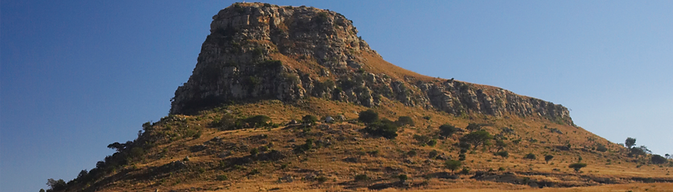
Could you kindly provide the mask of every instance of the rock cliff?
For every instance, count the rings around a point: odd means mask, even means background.
[[[478,113],[499,116],[508,114],[522,116],[539,116],[559,123],[573,124],[566,107],[534,98],[518,95],[500,88],[457,81],[428,77],[400,68],[384,61],[362,38],[357,36],[357,30],[347,18],[336,12],[309,7],[280,6],[258,3],[236,3],[222,10],[213,17],[210,33],[203,44],[193,73],[187,82],[178,88],[172,101],[170,114],[192,114],[204,109],[235,101],[252,101],[264,99],[275,99],[290,103],[299,101],[307,97],[317,97],[354,103],[370,107],[378,105],[385,98],[408,105],[434,109],[457,115],[465,113]]]

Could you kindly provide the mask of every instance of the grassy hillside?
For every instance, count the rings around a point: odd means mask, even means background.
[[[144,131],[138,138],[104,161],[100,166],[80,178],[71,181],[66,191],[151,191],[156,190],[218,191],[237,190],[243,191],[272,190],[288,191],[320,189],[346,190],[365,189],[403,189],[426,190],[451,188],[474,189],[534,189],[540,187],[575,187],[646,182],[672,182],[673,178],[669,174],[669,166],[649,164],[647,157],[629,158],[625,148],[607,141],[579,127],[558,124],[542,119],[508,116],[498,117],[474,114],[457,117],[439,112],[405,106],[396,102],[386,101],[379,107],[371,108],[383,118],[396,120],[401,116],[409,116],[414,124],[401,126],[395,139],[374,136],[361,131],[367,126],[357,120],[358,113],[369,108],[347,103],[317,99],[308,99],[296,104],[287,104],[274,100],[242,104],[233,104],[207,111],[195,116],[171,115],[153,123],[144,125]],[[446,160],[460,160],[460,138],[471,131],[464,129],[471,123],[481,125],[482,129],[501,139],[506,146],[499,150],[495,140],[489,139],[490,145],[471,147],[464,152],[465,158],[455,173],[445,167]],[[266,125],[255,128],[237,128],[233,120],[251,117],[256,115],[267,115],[271,121]],[[307,126],[301,124],[285,125],[292,120],[301,120],[306,114],[322,118],[329,116],[338,120],[331,123],[317,123]],[[445,138],[440,136],[438,126],[448,123],[464,130]],[[568,168],[569,164],[579,162],[588,164],[578,172]],[[508,157],[495,155],[495,151],[508,151]],[[602,152],[595,149],[603,144],[608,151]],[[554,156],[549,162],[544,160],[545,154]],[[399,175],[406,175],[407,179],[401,183]],[[523,158],[529,154],[535,155],[535,159]],[[307,140],[311,140],[311,147],[306,147]],[[617,185],[627,187],[634,185]]]

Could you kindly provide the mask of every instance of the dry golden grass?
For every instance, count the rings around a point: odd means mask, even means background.
[[[187,126],[203,131],[200,138],[184,138],[156,146],[147,152],[143,161],[128,166],[109,177],[120,179],[101,187],[102,191],[115,191],[134,190],[141,191],[183,189],[214,191],[313,191],[368,190],[367,187],[376,184],[397,182],[396,174],[407,174],[414,188],[388,188],[383,191],[409,190],[428,191],[497,191],[504,190],[589,191],[638,190],[663,191],[671,187],[670,183],[634,183],[631,177],[672,178],[668,173],[670,168],[644,164],[640,169],[632,160],[617,152],[620,148],[615,145],[609,145],[610,151],[601,153],[582,148],[595,142],[607,143],[607,141],[581,128],[553,123],[542,119],[511,116],[498,117],[475,114],[457,117],[440,112],[405,106],[385,99],[380,106],[373,108],[383,118],[396,119],[400,116],[411,116],[416,125],[404,127],[396,139],[371,138],[359,132],[363,125],[345,123],[326,124],[331,128],[324,129],[319,125],[313,127],[308,136],[301,136],[302,128],[247,129],[222,131],[206,126],[212,121],[222,116],[222,108],[204,112],[197,116],[176,115],[173,119],[181,119]],[[508,146],[505,150],[510,152],[510,158],[495,157],[492,153],[493,149],[479,149],[469,151],[463,165],[471,168],[471,175],[462,175],[460,179],[453,180],[430,178],[423,178],[425,174],[447,171],[440,160],[428,160],[428,154],[434,150],[456,160],[459,150],[454,144],[458,142],[459,134],[441,141],[435,147],[419,145],[412,135],[429,135],[436,131],[439,125],[449,123],[463,128],[472,122],[488,124],[485,129],[492,133],[498,133],[500,127],[511,127],[516,135],[509,135]],[[267,115],[276,123],[283,123],[310,114],[320,117],[343,114],[348,119],[357,119],[357,112],[369,109],[354,104],[311,98],[296,104],[288,104],[277,101],[262,101],[255,103],[229,105],[227,109],[237,116]],[[193,152],[188,149],[192,146],[203,144],[217,136],[224,141],[248,146],[252,148],[267,145],[252,139],[266,134],[265,142],[274,142],[273,148],[288,156],[280,161],[256,161],[233,168],[224,168],[219,165],[223,160],[248,156],[249,151],[233,151],[230,157],[222,158],[216,154],[226,149],[210,145],[208,150]],[[477,171],[497,170],[502,167],[506,171],[493,171],[498,174],[509,172],[519,177],[527,177],[532,180],[553,182],[559,185],[586,187],[537,189],[526,185],[469,179]],[[302,145],[307,138],[320,139],[330,138],[335,143],[328,147],[313,149],[305,154],[296,154],[292,152],[291,144]],[[161,173],[153,171],[174,161],[182,160],[186,156],[190,156],[189,168],[171,173]],[[571,163],[577,162],[579,155],[588,166],[578,173],[566,167]],[[328,178],[324,183],[300,179],[314,173]],[[615,182],[624,184],[602,185],[587,178],[612,178]],[[368,182],[354,182],[356,174],[365,174],[374,179]],[[569,151],[553,150],[555,146],[570,144],[574,147]],[[279,183],[277,179],[288,175],[293,176],[296,181]],[[528,153],[537,154],[538,160],[527,160],[522,157]],[[169,122],[155,124],[155,130],[165,130]],[[555,158],[547,164],[543,159],[543,154],[553,154]],[[227,175],[228,180],[220,182],[216,179],[218,175]],[[343,161],[349,157],[358,158],[358,163]],[[550,133],[550,127],[558,129],[565,134]],[[404,155],[411,150],[417,151],[417,155],[412,157]],[[510,141],[517,138],[523,139],[517,146]],[[249,174],[256,169],[259,174]],[[539,140],[532,143],[529,139]]]

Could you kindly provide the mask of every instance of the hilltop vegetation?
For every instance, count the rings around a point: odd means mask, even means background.
[[[439,112],[404,106],[386,100],[382,106],[370,109],[356,105],[319,99],[308,99],[305,103],[291,105],[276,101],[236,104],[220,107],[193,116],[170,115],[154,123],[145,123],[138,139],[119,145],[115,142],[109,146],[117,151],[98,163],[97,167],[58,187],[67,191],[97,191],[172,189],[229,190],[251,190],[258,187],[291,190],[326,188],[342,189],[379,188],[436,189],[455,185],[454,179],[470,183],[459,186],[503,187],[510,189],[524,189],[534,187],[562,187],[639,182],[669,182],[673,180],[668,170],[673,164],[669,159],[666,164],[654,164],[650,159],[655,155],[631,156],[628,148],[608,142],[578,127],[557,124],[541,119],[523,119],[514,116],[501,118],[476,114],[463,117],[456,117]],[[370,126],[381,122],[395,128],[397,136],[389,138],[367,131]],[[251,118],[264,119],[263,125],[248,123],[242,127],[221,125],[223,119],[247,120]],[[449,135],[439,127],[452,127],[456,131]],[[594,148],[599,143],[609,149],[602,152]],[[327,117],[334,119],[329,123],[324,122]]]

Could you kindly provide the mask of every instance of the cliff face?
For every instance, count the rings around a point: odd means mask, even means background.
[[[479,113],[498,116],[509,114],[524,116],[539,116],[560,123],[573,124],[565,107],[538,99],[518,95],[500,88],[423,76],[400,68],[386,62],[357,35],[357,31],[352,22],[339,13],[308,7],[281,7],[273,5],[257,3],[238,3],[220,11],[214,16],[211,25],[211,33],[204,42],[192,75],[187,82],[176,90],[172,103],[171,114],[188,114],[233,101],[251,101],[263,99],[276,99],[288,102],[295,102],[309,96],[350,102],[366,106],[376,106],[385,98],[397,101],[409,106],[417,106],[435,109],[458,115],[464,113]]]

